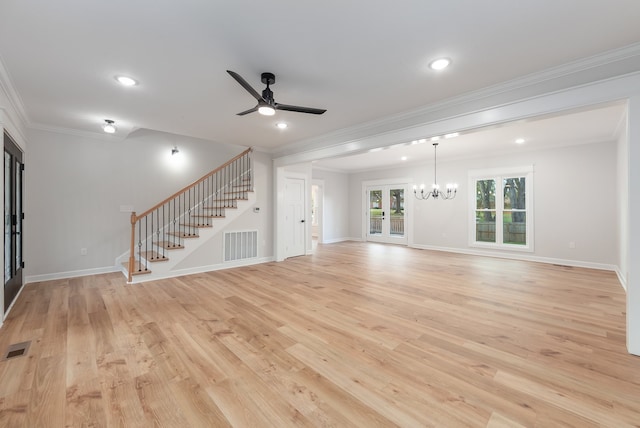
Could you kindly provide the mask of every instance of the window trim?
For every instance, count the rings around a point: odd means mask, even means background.
[[[495,249],[524,252],[534,252],[534,210],[533,212],[534,186],[533,180],[534,174],[534,165],[527,165],[519,167],[497,168],[477,170],[470,170],[468,174],[469,204],[470,209],[468,235],[469,246],[475,248]],[[526,219],[526,245],[512,244],[506,244],[498,241],[498,236],[502,237],[502,232],[504,205],[503,179],[508,178],[513,178],[518,176],[526,178],[525,190],[526,192],[525,207]],[[479,180],[486,180],[488,179],[496,180],[496,186],[500,185],[500,190],[496,192],[496,229],[500,231],[496,236],[496,243],[476,241],[476,182]],[[500,219],[500,227],[498,227],[498,219]]]

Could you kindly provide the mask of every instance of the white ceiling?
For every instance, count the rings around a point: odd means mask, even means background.
[[[636,0],[536,0],[480,2],[473,0],[391,2],[387,0],[302,2],[298,0],[248,1],[202,1],[114,0],[106,2],[79,0],[3,0],[0,4],[0,57],[12,86],[18,94],[29,127],[98,133],[105,118],[117,121],[120,139],[135,129],[150,129],[274,151],[307,139],[425,106],[459,95],[635,43],[640,42],[640,3]],[[284,111],[271,118],[254,113],[240,118],[236,113],[255,106],[255,100],[226,73],[227,68],[240,73],[258,92],[263,89],[259,73],[270,70],[277,78],[272,88],[277,102],[328,109],[322,117]],[[452,67],[440,73],[428,70],[428,62],[443,55],[452,59]],[[123,73],[141,82],[134,88],[120,87],[113,77]],[[487,130],[492,141],[512,138],[504,129]],[[603,129],[592,129],[597,134],[611,134],[614,120],[602,120]],[[277,120],[290,123],[285,131],[274,127]],[[462,148],[466,137],[460,137],[455,144]],[[337,163],[326,167],[345,168]]]

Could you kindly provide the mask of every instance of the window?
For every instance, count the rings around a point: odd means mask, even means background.
[[[533,215],[532,211],[533,201],[533,166],[495,170],[473,171],[469,172],[469,188],[473,189],[470,200],[471,206],[470,245],[476,247],[484,247],[533,251]]]

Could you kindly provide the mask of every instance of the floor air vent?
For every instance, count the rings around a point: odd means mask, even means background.
[[[23,342],[14,344],[9,346],[6,351],[2,359],[3,360],[7,360],[18,357],[26,355],[28,351],[31,341]]]
[[[257,230],[255,231],[224,232],[224,261],[227,262],[249,259],[257,257]]]

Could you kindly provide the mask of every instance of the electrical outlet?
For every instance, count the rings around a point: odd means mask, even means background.
[[[87,248],[82,248],[80,249],[80,253],[82,256],[86,256],[88,253]]]
[[[570,241],[569,244],[569,248],[571,249],[575,249],[576,245],[574,241]]]

